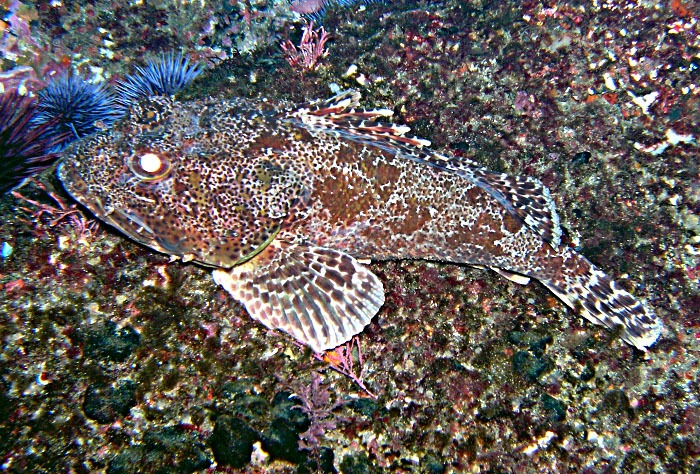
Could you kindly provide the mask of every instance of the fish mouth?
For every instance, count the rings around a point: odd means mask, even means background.
[[[146,224],[142,218],[135,214],[119,208],[112,208],[105,215],[105,220],[109,222],[116,227],[136,240],[149,243],[155,240],[155,232]]]
[[[106,207],[100,197],[90,192],[88,184],[77,169],[80,165],[73,161],[67,160],[60,163],[57,169],[57,175],[63,186],[73,199],[85,207],[98,218],[127,235],[136,241],[155,248],[160,246],[156,241],[155,233],[140,216],[128,210],[114,207]]]
[[[86,208],[99,219],[106,223],[136,242],[151,248],[159,252],[182,258],[186,261],[192,260],[206,264],[200,257],[193,252],[186,240],[176,233],[161,232],[162,229],[154,229],[148,224],[146,216],[142,216],[127,207],[117,207],[105,202],[104,198],[91,191],[88,181],[84,179],[80,172],[81,164],[77,161],[68,159],[61,162],[57,169],[57,175],[64,188],[72,198]]]
[[[76,162],[72,160],[65,160],[59,163],[56,173],[64,188],[73,199],[90,210],[94,214],[102,220],[106,214],[102,205],[102,201],[96,196],[92,195],[89,190],[88,184],[77,169],[80,165]]]
[[[161,235],[148,225],[145,219],[133,212],[126,209],[113,207],[106,210],[100,208],[101,214],[100,218],[136,242],[151,248],[159,252],[189,260],[194,260],[196,256],[190,253],[189,248],[180,241],[174,240],[172,241],[166,236]]]

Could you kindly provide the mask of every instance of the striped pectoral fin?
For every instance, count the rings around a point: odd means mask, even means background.
[[[658,338],[663,330],[663,325],[660,319],[641,302],[628,292],[620,287],[607,275],[582,256],[571,253],[578,267],[575,274],[568,276],[560,281],[542,281],[542,283],[570,307],[577,311],[586,319],[596,324],[603,325],[611,329],[621,326],[621,339],[645,352]]]
[[[346,342],[363,330],[384,303],[383,285],[377,277],[354,258],[342,252],[324,248],[290,245],[274,241],[257,256],[248,262],[228,270],[214,270],[213,279],[235,298],[242,302],[251,316],[269,328],[282,330],[318,352],[334,348]]]

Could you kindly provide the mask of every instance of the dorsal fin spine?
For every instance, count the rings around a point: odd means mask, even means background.
[[[531,178],[520,178],[490,172],[472,161],[445,156],[425,148],[431,145],[429,140],[404,135],[411,130],[407,125],[397,125],[376,121],[380,117],[390,117],[394,113],[389,109],[379,109],[367,110],[359,108],[359,92],[347,90],[329,99],[312,103],[284,115],[283,120],[313,132],[328,133],[358,143],[379,148],[394,155],[457,174],[488,193],[526,226],[555,248],[561,244],[561,231],[559,219],[549,190],[538,180]]]

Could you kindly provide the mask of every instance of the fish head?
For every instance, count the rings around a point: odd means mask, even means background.
[[[171,98],[153,97],[134,105],[118,124],[80,141],[68,148],[58,169],[58,177],[69,194],[99,218],[138,242],[163,253],[211,266],[228,268],[252,258],[273,240],[288,218],[292,208],[307,193],[298,175],[269,153],[251,153],[250,145],[256,136],[255,127],[261,120],[247,116],[243,109],[220,106],[220,101],[179,102]]]

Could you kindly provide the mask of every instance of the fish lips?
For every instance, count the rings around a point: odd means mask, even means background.
[[[56,173],[64,188],[72,198],[87,208],[100,219],[104,218],[104,212],[101,201],[95,197],[91,197],[87,182],[83,178],[78,170],[79,165],[76,161],[69,159],[65,159],[59,163]]]
[[[71,197],[85,207],[98,218],[137,242],[160,252],[192,260],[197,256],[190,254],[191,250],[179,240],[168,238],[168,236],[159,236],[157,232],[151,229],[144,218],[133,211],[116,207],[105,209],[103,201],[90,190],[87,182],[81,175],[79,170],[80,164],[76,160],[66,159],[59,164],[57,171],[57,176]]]
[[[76,160],[66,159],[60,163],[57,169],[57,176],[71,197],[85,207],[98,218],[114,227],[139,242],[150,245],[154,239],[153,232],[139,217],[132,213],[119,209],[113,208],[106,210],[103,201],[89,189],[88,183],[81,175],[79,169],[80,165]]]

